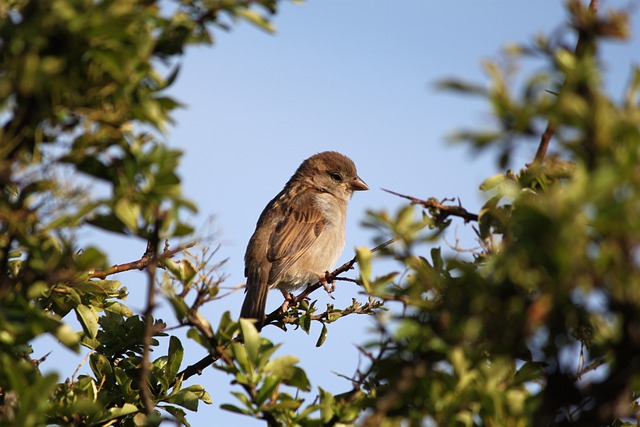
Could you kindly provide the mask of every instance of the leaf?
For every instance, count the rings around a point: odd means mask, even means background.
[[[439,247],[435,247],[437,248],[432,248],[430,252],[432,261],[433,269],[438,272],[442,271],[444,264],[441,254],[441,248]]]
[[[320,406],[321,418],[323,422],[327,422],[334,416],[335,412],[335,404],[336,404],[334,396],[330,393],[326,391],[319,387]]]
[[[508,179],[506,174],[502,173],[491,176],[483,181],[479,187],[481,191],[488,191],[497,187],[501,185]]]
[[[516,373],[514,380],[515,383],[521,383],[523,384],[531,381],[535,381],[539,380],[544,376],[544,372],[542,366],[539,362],[525,362]]]
[[[299,388],[300,390],[309,391],[311,387],[305,371],[295,365],[299,360],[293,356],[284,356],[279,358],[278,358],[271,361],[266,365],[264,370],[279,376],[282,377],[284,383],[291,386]]]
[[[99,327],[98,326],[98,315],[96,311],[92,308],[81,304],[76,306],[75,310],[78,320],[81,324],[84,330],[91,339],[96,338]]]
[[[188,306],[182,297],[178,296],[173,296],[168,299],[173,308],[178,319],[186,319],[189,311],[189,307]]]
[[[240,408],[234,405],[228,404],[223,404],[219,406],[221,409],[232,412],[245,415],[253,415],[248,410]]]
[[[178,422],[187,427],[191,427],[187,420],[186,416],[186,412],[182,409],[174,406],[164,405],[159,405],[160,409],[161,408],[173,416]]]
[[[311,323],[311,315],[308,311],[307,313],[301,316],[299,321],[298,324],[301,328],[302,330],[308,334],[310,333]]]
[[[252,322],[246,319],[241,318],[239,322],[241,327],[242,335],[244,344],[249,362],[250,362],[252,367],[256,367],[258,362],[260,346],[260,337],[257,330]]]
[[[289,378],[292,372],[291,370],[295,364],[299,362],[299,359],[294,356],[289,355],[285,356],[271,360],[265,367],[265,371],[278,375],[284,378]]]
[[[257,404],[261,406],[273,393],[280,383],[282,379],[277,375],[269,375],[264,381],[263,385],[258,391],[255,400]]]
[[[445,79],[436,82],[436,87],[437,89],[453,91],[459,92],[465,94],[477,95],[486,96],[487,92],[486,88],[480,85],[473,83],[463,81],[459,79]]]
[[[112,215],[97,215],[93,218],[86,221],[89,224],[107,231],[123,234],[126,234],[125,225],[119,219]]]
[[[356,261],[358,264],[360,272],[360,280],[368,294],[372,294],[371,281],[371,261],[372,253],[368,248],[364,247],[357,247],[356,250]]]
[[[259,28],[270,33],[274,33],[276,30],[272,23],[268,20],[265,17],[255,10],[247,8],[240,8],[235,11],[236,15],[255,25]]]
[[[195,328],[191,328],[186,333],[187,337],[195,341],[202,346],[209,349],[210,343],[208,339],[208,338],[203,335],[200,331]]]
[[[80,270],[86,270],[98,268],[103,268],[107,266],[107,259],[104,253],[94,247],[88,247],[83,249],[77,260],[77,268]]]
[[[114,213],[117,218],[132,231],[136,231],[138,228],[138,219],[140,216],[141,210],[139,205],[130,201],[125,198],[120,198],[116,203],[114,207]]]
[[[195,277],[197,273],[197,271],[189,260],[183,259],[180,263],[179,267],[180,275],[179,277],[185,286],[190,284]]]
[[[326,339],[327,334],[328,330],[325,324],[323,323],[321,332],[318,339],[316,343],[316,347],[319,347],[323,345]]]
[[[110,363],[106,356],[98,353],[92,353],[89,360],[89,364],[92,371],[100,383],[104,377],[113,375],[113,371]]]
[[[105,303],[104,310],[112,313],[121,315],[127,317],[133,316],[133,313],[130,308],[123,304],[117,301],[110,301]]]
[[[182,344],[179,338],[172,336],[170,338],[168,353],[168,359],[165,368],[166,377],[170,381],[176,376],[180,369],[181,364],[183,359],[184,351]]]
[[[246,375],[251,375],[254,367],[251,364],[247,355],[247,351],[245,346],[244,346],[239,343],[233,342],[230,347],[235,357],[237,363],[240,367],[243,373],[248,374]]]
[[[57,339],[64,345],[71,349],[77,350],[77,345],[80,341],[80,337],[69,325],[62,323],[56,330],[54,334]]]
[[[198,395],[187,389],[183,389],[178,392],[167,397],[164,401],[168,403],[172,403],[183,407],[192,411],[196,411],[198,407]]]
[[[108,409],[108,414],[104,415],[97,420],[97,422],[104,422],[127,415],[138,412],[138,408],[134,405],[129,403],[125,403],[122,407],[113,407]]]

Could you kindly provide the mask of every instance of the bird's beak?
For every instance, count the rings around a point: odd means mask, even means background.
[[[350,182],[350,187],[352,191],[365,191],[370,189],[367,185],[360,177],[356,176],[356,178]]]

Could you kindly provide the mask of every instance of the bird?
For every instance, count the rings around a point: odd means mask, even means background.
[[[268,291],[275,288],[279,289],[285,297],[285,307],[292,291],[311,283],[326,281],[327,274],[335,265],[345,246],[347,204],[355,191],[365,191],[370,188],[358,175],[354,162],[343,154],[333,151],[325,151],[314,155],[303,161],[281,191],[267,204],[258,219],[255,230],[248,243],[244,258],[245,264],[244,274],[246,278],[245,298],[241,310],[241,318],[256,319],[256,327],[260,331],[264,318]]]

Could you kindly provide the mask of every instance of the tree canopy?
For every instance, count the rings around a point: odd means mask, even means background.
[[[622,100],[605,92],[599,47],[604,40],[628,38],[628,14],[624,11],[597,12],[597,2],[568,1],[566,33],[538,37],[530,44],[510,47],[502,61],[486,62],[488,81],[441,80],[440,88],[485,99],[493,114],[493,129],[459,131],[453,138],[473,149],[494,153],[504,170],[519,142],[538,138],[539,150],[529,163],[477,183],[486,196],[481,210],[473,213],[454,201],[392,193],[408,202],[398,213],[371,212],[367,221],[380,246],[358,249],[355,258],[332,273],[339,279],[354,266],[366,298],[347,307],[320,309],[313,299],[316,283],[297,295],[286,313],[277,310],[267,316],[266,327],[296,326],[307,332],[315,321],[322,325],[318,346],[330,338],[331,325],[350,315],[367,315],[375,319],[378,334],[365,338],[360,349],[367,364],[354,374],[349,391],[317,390],[316,400],[302,399],[298,392],[315,390],[295,355],[273,357],[278,345],[261,336],[250,321],[235,319],[228,311],[206,320],[200,309],[219,295],[223,279],[214,273],[221,263],[183,218],[198,207],[183,195],[178,171],[181,152],[168,146],[161,137],[180,102],[166,94],[178,76],[180,59],[188,45],[213,43],[213,29],[226,29],[240,18],[271,32],[270,16],[278,12],[276,0],[241,1],[65,0],[14,0],[0,4],[0,305],[0,423],[6,425],[158,425],[167,419],[187,426],[190,413],[210,402],[216,386],[194,384],[194,375],[213,368],[226,372],[236,388],[232,396],[216,396],[224,409],[275,425],[327,425],[602,426],[636,425],[640,374],[640,222],[640,71],[635,67]],[[31,347],[35,339],[48,334],[70,349],[88,348],[89,373],[42,374]],[[112,266],[100,241],[80,242],[77,234],[88,227],[147,241],[147,249],[140,259]],[[442,251],[444,231],[459,221],[473,224],[480,249],[461,257]],[[126,284],[111,278],[116,272],[143,269],[149,290],[138,314],[126,304]],[[184,362],[184,343],[175,330],[181,327],[202,352],[202,360],[188,367]],[[514,81],[515,65],[535,60],[544,66]],[[154,316],[158,299],[169,301],[174,317],[165,321]],[[382,275],[373,274],[375,264],[389,266]],[[566,34],[577,43],[569,49]]]

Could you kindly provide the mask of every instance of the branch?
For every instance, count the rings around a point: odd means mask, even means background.
[[[217,344],[215,336],[209,338],[214,345],[211,353],[193,364],[188,366],[183,370],[177,374],[176,379],[182,377],[183,382],[192,376],[196,375],[201,375],[203,370],[214,363],[221,358],[231,365],[232,361],[226,353],[225,350],[231,343],[240,341],[239,336],[222,345]]]
[[[182,377],[183,381],[194,375],[200,375],[204,369],[211,365],[221,358],[228,358],[224,351],[230,343],[241,341],[237,337],[227,343],[221,345],[216,341],[215,336],[209,336],[208,328],[203,328],[196,321],[195,325],[190,319],[191,324],[205,334],[211,340],[213,349],[212,353],[204,357],[195,363],[187,367],[182,371],[178,373],[176,378]],[[356,262],[356,258],[354,257],[327,275],[327,280],[334,280],[341,279],[338,275],[352,269]],[[307,286],[307,288],[292,300],[294,306],[323,285],[320,282]],[[286,313],[282,311],[282,306],[265,317],[264,326],[268,323],[272,324],[283,319]],[[372,253],[379,251],[398,240],[398,238],[393,238],[377,246],[371,250]]]
[[[541,163],[544,159],[546,155],[550,141],[555,132],[555,127],[549,119],[546,129],[542,135],[541,140],[533,161],[532,165],[537,165]]]
[[[473,221],[478,221],[478,215],[474,213],[469,212],[460,205],[445,205],[442,203],[448,200],[444,199],[441,203],[434,198],[431,198],[427,200],[424,200],[413,197],[382,188],[382,190],[391,194],[410,200],[414,204],[418,204],[428,209],[432,209],[437,211],[435,216],[437,221],[442,221],[451,216],[456,216],[464,219],[465,223]]]
[[[550,141],[554,134],[556,128],[554,123],[550,119],[544,132],[541,137],[540,143],[531,166],[537,165],[541,164],[545,157],[547,152]],[[580,32],[578,38],[574,51],[576,54],[581,52],[586,36],[584,32]],[[596,14],[598,10],[598,0],[591,0],[589,7],[589,9],[592,13]]]
[[[307,286],[300,294],[292,298],[287,308],[296,306],[313,292],[323,286],[322,281]],[[355,257],[350,260],[339,267],[332,272],[326,275],[326,281],[331,282],[337,279],[343,279],[338,277],[340,274],[352,269],[356,261]],[[279,307],[264,318],[263,326],[276,323],[284,318],[287,310],[283,310],[283,307]],[[398,237],[395,237],[377,246],[370,251],[373,253],[382,250],[399,239]]]
[[[181,245],[173,249],[165,249],[162,254],[157,254],[157,251],[152,257],[147,246],[147,250],[143,256],[138,260],[117,265],[115,265],[106,270],[97,270],[89,275],[90,278],[101,279],[105,279],[109,276],[121,272],[133,270],[143,270],[148,267],[153,262],[157,263],[162,260],[172,258],[176,254],[192,247],[196,245],[196,242],[192,242],[187,244]]]
[[[147,305],[144,314],[143,357],[142,356],[139,384],[140,395],[145,411],[148,416],[152,414],[155,406],[153,401],[149,384],[151,368],[150,357],[150,349],[154,332],[154,324],[153,311],[155,308],[155,278],[158,259],[159,234],[162,222],[162,218],[158,215],[155,222],[154,227],[148,241],[147,248],[142,259],[149,259],[147,267],[148,283]]]

